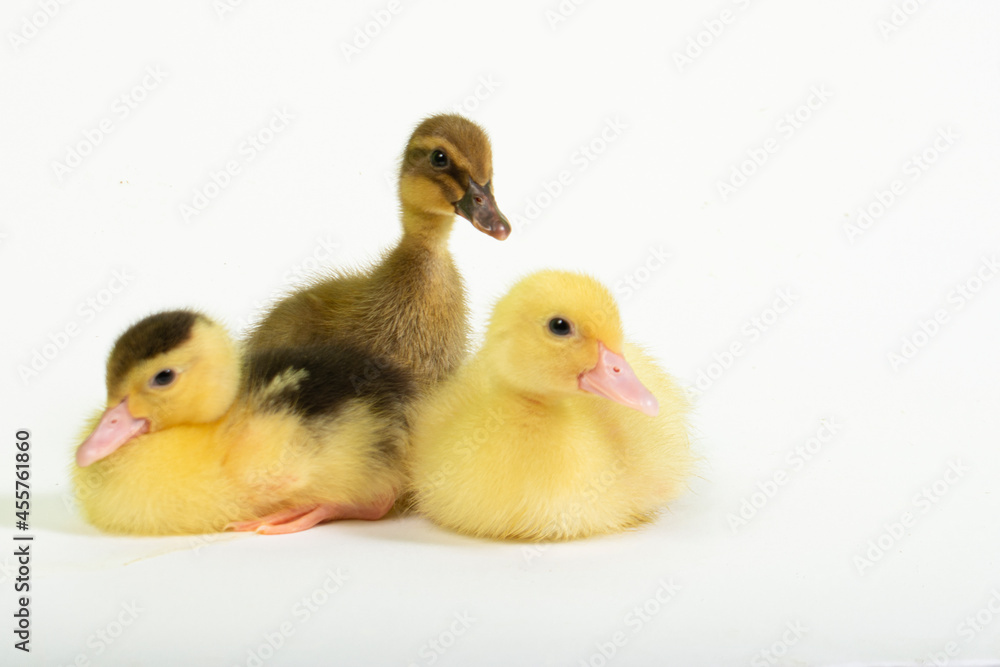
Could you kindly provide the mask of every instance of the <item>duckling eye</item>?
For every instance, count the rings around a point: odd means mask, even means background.
[[[557,317],[551,319],[548,324],[549,331],[558,336],[568,336],[572,331],[572,324],[567,320]]]
[[[150,385],[154,387],[162,387],[170,385],[176,379],[176,374],[174,370],[170,369],[164,369],[155,375],[150,382]]]
[[[434,150],[430,156],[430,160],[433,166],[437,168],[446,168],[449,164],[449,158],[442,150]]]

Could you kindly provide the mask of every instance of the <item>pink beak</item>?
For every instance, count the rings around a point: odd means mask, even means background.
[[[127,400],[123,400],[120,404],[106,411],[95,429],[79,447],[76,453],[77,464],[81,467],[85,467],[110,455],[133,438],[148,432],[149,428],[149,423],[147,419],[133,417],[128,409]]]
[[[658,415],[658,400],[639,380],[623,356],[611,352],[603,343],[599,341],[599,353],[597,365],[592,369],[581,374],[578,383],[580,389],[593,393],[651,416]]]

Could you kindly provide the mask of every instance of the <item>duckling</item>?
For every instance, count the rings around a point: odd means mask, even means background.
[[[407,419],[401,407],[413,390],[408,374],[359,350],[343,346],[298,346],[249,353],[242,361],[226,330],[202,314],[181,310],[154,314],[133,325],[116,341],[107,364],[107,407],[77,451],[74,481],[83,514],[95,526],[109,532],[131,534],[193,534],[229,529],[272,534],[296,532],[333,519],[378,519],[390,509],[404,481],[401,464]]]
[[[678,385],[638,348],[624,341],[617,304],[607,289],[589,276],[546,270],[521,280],[496,304],[482,349],[451,377],[420,400],[416,413],[408,457],[411,502],[417,510],[441,525],[469,535],[503,539],[562,540],[624,530],[648,521],[683,490],[692,462],[686,424],[687,401]]]
[[[466,352],[467,310],[462,281],[447,246],[456,213],[469,220],[479,230],[501,241],[510,234],[510,224],[498,209],[493,193],[491,144],[485,132],[476,124],[458,115],[438,115],[425,119],[414,131],[402,155],[398,190],[403,231],[402,239],[375,266],[358,273],[341,272],[296,291],[277,304],[249,335],[248,346],[257,348],[347,341],[411,371],[418,383],[435,383],[456,369]]]

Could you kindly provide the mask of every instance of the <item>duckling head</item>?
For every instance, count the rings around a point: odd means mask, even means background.
[[[227,411],[235,398],[239,382],[239,367],[235,347],[223,327],[193,311],[179,310],[151,315],[132,326],[116,341],[107,363],[107,408],[95,429],[79,447],[76,456],[77,464],[83,467],[105,458],[136,437],[182,424],[195,424],[215,421]]]
[[[517,391],[544,401],[545,397],[558,397],[589,392],[652,416],[658,413],[658,400],[641,382],[622,354],[624,338],[618,307],[610,292],[598,281],[585,275],[559,271],[543,271],[522,279],[495,306],[483,349],[489,372]]]
[[[509,222],[499,210],[493,195],[491,146],[485,131],[472,121],[457,115],[443,114],[427,118],[415,129],[402,156],[399,184],[399,196],[404,212],[404,228],[406,232],[429,232],[428,227],[449,228],[456,214],[466,218],[479,230],[499,240],[507,238],[511,230]]]

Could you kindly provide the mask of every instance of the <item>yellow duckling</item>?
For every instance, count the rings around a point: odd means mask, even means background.
[[[361,273],[340,273],[295,292],[280,302],[252,332],[247,345],[257,348],[347,341],[412,371],[417,382],[435,383],[457,368],[466,352],[467,312],[463,284],[447,246],[456,213],[471,221],[476,228],[501,241],[510,234],[510,224],[497,208],[492,189],[492,157],[489,139],[481,127],[458,115],[437,115],[424,120],[414,131],[403,153],[399,177],[399,194],[403,232],[402,240],[376,265]]]
[[[410,446],[411,493],[416,509],[443,526],[475,536],[540,540],[570,539],[623,530],[649,520],[683,490],[692,462],[685,420],[688,405],[679,387],[640,350],[624,342],[618,307],[608,290],[591,277],[546,270],[523,279],[496,305],[482,350],[420,403]]]
[[[77,452],[74,480],[81,508],[88,521],[105,531],[130,534],[186,534],[232,529],[272,533],[293,533],[331,519],[378,519],[390,509],[404,481],[401,464],[405,442],[404,403],[414,388],[408,374],[357,350],[337,346],[281,348],[249,354],[241,363],[229,335],[208,317],[189,311],[172,311],[149,316],[127,330],[117,341],[107,363],[107,408]]]

